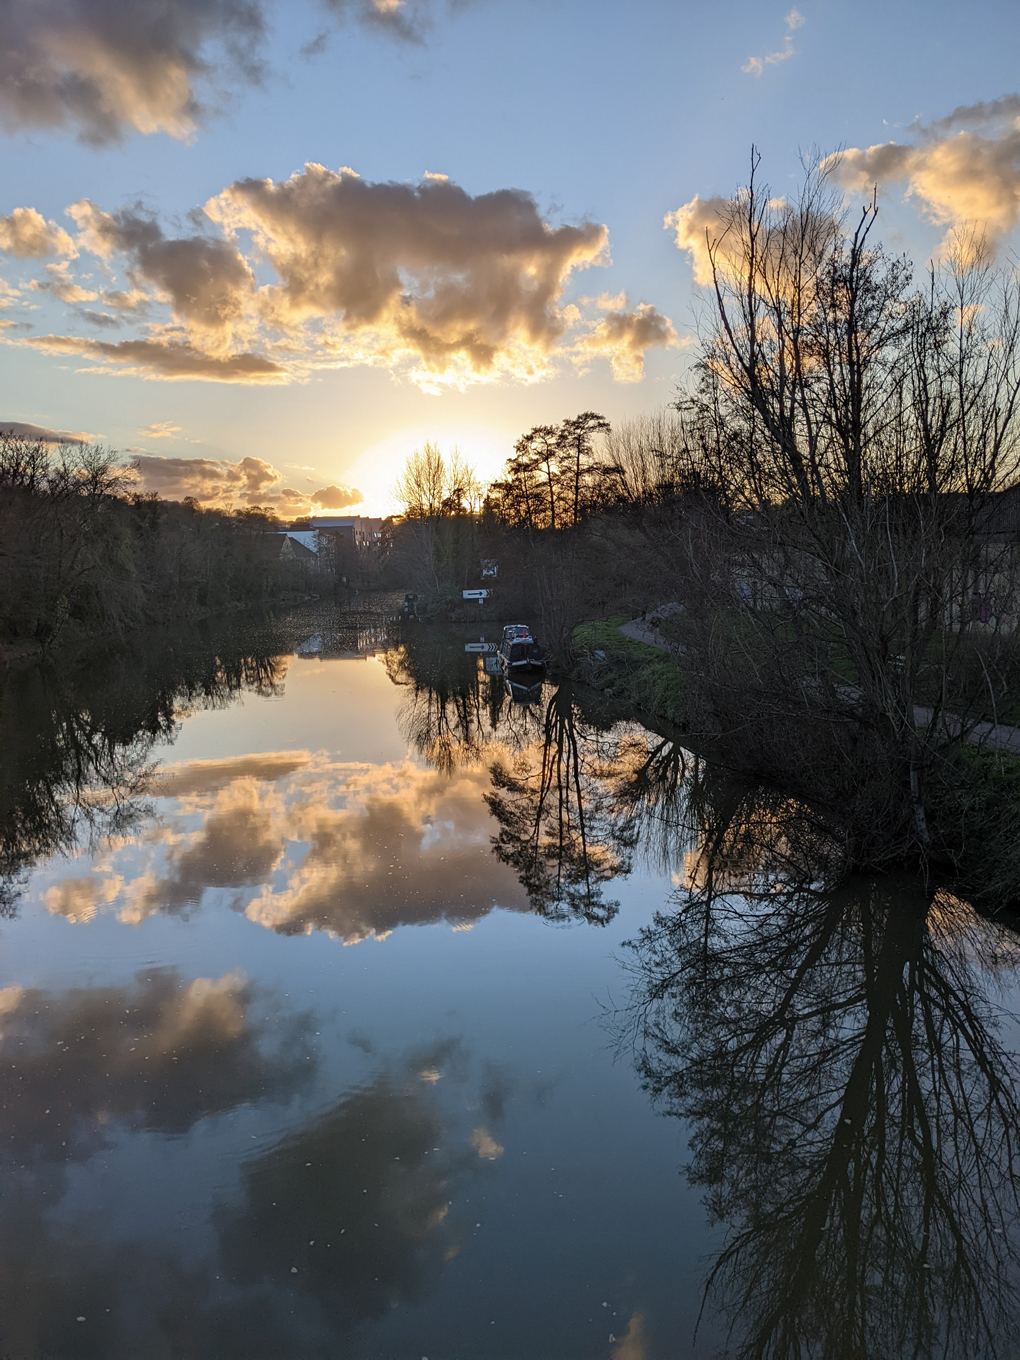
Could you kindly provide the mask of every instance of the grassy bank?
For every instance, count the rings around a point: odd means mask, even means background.
[[[586,622],[573,629],[572,640],[577,660],[575,668],[579,678],[613,698],[639,707],[674,724],[683,725],[685,713],[685,687],[680,669],[664,650],[628,637],[619,631],[621,625],[628,621],[626,615],[616,615],[604,620]]]

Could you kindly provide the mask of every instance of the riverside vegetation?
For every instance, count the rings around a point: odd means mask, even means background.
[[[52,449],[43,442],[0,431],[0,647],[13,656],[98,639],[117,642],[140,625],[197,617],[225,608],[262,604],[308,587],[299,568],[279,561],[278,525],[272,515],[258,508],[229,512],[204,509],[193,501],[175,503],[132,491],[130,472],[110,451],[91,444],[68,444]]]
[[[991,901],[1015,900],[1018,765],[987,740],[987,727],[1020,714],[1020,442],[1020,300],[1015,272],[995,269],[983,240],[961,234],[951,255],[916,282],[907,261],[892,256],[874,239],[877,208],[872,200],[851,218],[820,173],[811,173],[797,202],[778,201],[759,179],[754,156],[750,185],[732,198],[703,242],[709,317],[689,379],[671,410],[612,429],[596,412],[529,431],[477,509],[463,492],[464,469],[447,469],[434,447],[413,456],[402,484],[407,526],[399,546],[407,576],[438,607],[450,607],[464,585],[477,585],[478,557],[499,559],[499,613],[532,612],[566,666],[681,723],[691,743],[745,778],[782,788],[838,834],[847,869],[917,864],[954,870]],[[605,621],[653,612],[663,605],[659,652],[644,650]]]

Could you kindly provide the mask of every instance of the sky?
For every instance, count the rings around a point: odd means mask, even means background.
[[[90,437],[137,461],[142,485],[174,499],[191,493],[208,504],[269,505],[282,514],[392,512],[392,488],[407,455],[427,440],[458,451],[488,479],[527,428],[595,409],[615,423],[669,404],[691,362],[704,304],[701,241],[718,199],[746,182],[752,144],[775,196],[794,196],[806,157],[843,152],[834,176],[850,207],[878,188],[882,239],[923,268],[953,230],[975,222],[1006,266],[1012,263],[1020,201],[1020,8],[1014,0],[953,5],[925,0],[688,3],[682,0],[2,0],[0,10],[0,428]]]

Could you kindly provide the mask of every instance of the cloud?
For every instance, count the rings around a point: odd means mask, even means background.
[[[619,382],[637,382],[642,378],[645,350],[654,347],[672,347],[680,343],[671,321],[650,304],[639,304],[634,310],[611,309],[592,331],[579,341],[578,348],[587,353],[604,355],[609,358],[614,376]]]
[[[784,38],[784,46],[780,49],[760,57],[752,56],[741,68],[742,72],[761,77],[766,65],[777,65],[790,59],[795,55],[792,39],[792,32],[801,27],[805,21],[804,16],[794,7],[785,17],[784,22],[788,31]]]
[[[503,1153],[505,1149],[491,1134],[485,1127],[478,1127],[473,1130],[470,1140],[471,1145],[481,1160],[496,1161]]]
[[[89,324],[101,329],[119,329],[124,325],[123,318],[89,309],[82,309],[79,315]]]
[[[88,371],[111,373],[117,372],[165,380],[194,380],[236,383],[282,382],[287,379],[289,371],[275,361],[253,353],[237,353],[224,356],[210,355],[183,341],[135,340],[104,342],[84,337],[48,335],[12,342],[50,353],[78,354],[99,363],[99,367]]]
[[[267,461],[249,456],[236,461],[140,454],[133,461],[141,489],[146,492],[155,492],[164,499],[178,501],[191,497],[207,507],[248,507],[256,505],[281,508],[281,514],[308,513],[310,507],[307,499],[284,487],[281,473]]]
[[[407,0],[323,0],[323,7],[341,20],[351,16],[364,26],[385,33],[408,43],[421,43],[429,25],[430,17],[428,5],[423,3],[409,4]]]
[[[309,764],[310,756],[305,750],[252,754],[221,760],[196,760],[163,773],[157,790],[163,795],[182,799],[216,792],[239,779],[251,779],[270,782],[285,778]]]
[[[152,439],[174,438],[181,433],[181,427],[170,421],[166,421],[151,424],[147,427],[136,431],[140,437]]]
[[[611,1360],[647,1360],[648,1352],[644,1326],[644,1319],[642,1313],[634,1312],[629,1321],[627,1331],[622,1338],[618,1339],[611,1352]]]
[[[254,274],[232,242],[200,236],[167,238],[155,218],[138,210],[122,210],[109,215],[88,200],[80,200],[67,210],[80,229],[78,246],[107,260],[116,255],[126,258],[128,278],[139,292],[144,284],[154,284],[162,300],[169,302],[175,317],[187,327],[189,337],[215,353],[228,353],[236,331],[248,315],[254,290]]]
[[[976,233],[985,249],[993,256],[1016,226],[1020,209],[1020,96],[1013,94],[994,101],[958,107],[951,114],[928,125],[914,125],[915,144],[892,142],[838,152],[823,163],[837,182],[850,192],[867,192],[884,183],[905,183],[907,197],[917,201],[925,218],[949,229],[943,243],[943,252],[968,234]]]
[[[340,509],[360,504],[364,499],[363,493],[355,488],[331,485],[309,494],[309,499],[324,509]]]
[[[68,444],[94,441],[95,436],[86,432],[59,431],[28,422],[0,420],[0,434],[8,434],[27,439],[40,439],[51,444]]]
[[[721,197],[702,199],[696,195],[692,200],[665,216],[664,225],[667,230],[673,230],[677,247],[690,253],[695,282],[700,286],[709,287],[714,281],[709,247],[717,244],[725,258],[727,227],[732,211],[732,200]],[[732,233],[734,250],[741,250],[738,233]]]
[[[266,73],[262,55],[265,35],[274,18],[289,22],[293,17],[282,0],[102,0],[6,0],[0,8],[0,125],[8,130],[68,128],[83,141],[97,146],[117,141],[133,133],[164,133],[178,139],[189,139],[222,102],[231,83],[259,84]],[[432,0],[319,0],[335,26],[349,21],[404,42],[420,42],[431,23]],[[304,50],[309,54],[322,49],[329,34],[324,33]]]
[[[33,290],[50,293],[63,302],[71,304],[97,300],[99,294],[95,291],[84,288],[72,280],[69,274],[69,265],[65,262],[48,264],[46,268],[47,276],[45,280],[33,280],[30,285]]]
[[[0,123],[9,130],[73,128],[82,140],[97,145],[121,139],[129,132],[164,132],[178,139],[190,136],[206,113],[197,92],[200,85],[215,88],[223,70],[251,81],[260,76],[256,53],[264,32],[263,5],[256,0],[174,0],[173,4],[117,3],[112,0],[8,0],[0,9]]]
[[[464,1051],[456,1041],[441,1040],[386,1064],[383,1071],[243,1165],[238,1192],[215,1215],[223,1279],[276,1303],[285,1318],[301,1318],[303,1344],[273,1346],[264,1354],[336,1353],[338,1337],[362,1320],[392,1317],[395,1306],[429,1299],[477,1215],[468,1193],[493,1172],[467,1151],[455,1108],[474,1103]],[[449,1109],[441,1100],[446,1087],[420,1080],[422,1071],[449,1076],[455,1084]],[[318,1321],[328,1319],[329,1346],[309,1346],[307,1338]],[[249,1353],[242,1344],[230,1353]]]
[[[0,217],[0,250],[19,258],[37,258],[55,254],[74,255],[75,248],[71,239],[64,229],[45,219],[35,208],[15,208],[8,216]]]
[[[552,228],[543,221],[533,198],[521,190],[504,189],[473,197],[448,180],[431,178],[417,185],[367,182],[347,168],[334,172],[312,163],[286,181],[238,180],[206,204],[205,212],[229,232],[248,231],[281,280],[259,292],[262,312],[272,327],[293,332],[306,321],[325,323],[320,344],[340,362],[410,362],[425,379],[462,381],[504,371],[522,379],[545,372],[548,358],[568,327],[560,302],[571,272],[606,260],[607,228],[594,223]]]
[[[115,290],[104,293],[102,299],[105,305],[123,311],[140,312],[146,310],[150,300],[149,296],[144,290],[133,288],[129,290]]]
[[[483,797],[492,780],[486,764],[470,762],[451,777],[408,761],[375,766],[337,764],[305,752],[280,752],[220,761],[193,762],[166,773],[153,792],[167,800],[160,823],[148,832],[142,861],[118,871],[119,856],[138,852],[115,848],[96,874],[54,882],[46,906],[73,921],[86,922],[96,910],[115,910],[121,919],[134,924],[156,913],[178,914],[201,904],[208,892],[273,932],[292,935],[324,931],[349,944],[385,936],[399,926],[442,922],[465,924],[487,915],[496,905],[526,911],[527,899],[512,870],[493,859],[491,844],[492,822]]]
[[[170,320],[149,322],[143,336],[116,343],[66,335],[36,336],[21,342],[49,352],[74,352],[100,362],[98,371],[158,378],[252,383],[294,381],[322,369],[368,364],[407,374],[426,390],[505,378],[529,382],[549,375],[555,362],[584,351],[606,357],[620,381],[640,378],[644,348],[674,342],[673,326],[649,304],[593,320],[565,297],[576,272],[609,262],[607,227],[591,221],[555,226],[544,221],[531,194],[510,188],[472,196],[442,174],[428,174],[419,184],[365,182],[354,171],[309,164],[285,181],[239,179],[205,204],[206,219],[222,233],[168,236],[153,215],[138,206],[107,212],[85,198],[66,209],[78,228],[72,251],[99,256],[106,270],[121,269],[129,286],[99,293],[63,261],[49,264],[31,287],[73,305],[99,299],[124,315],[156,304],[170,308]],[[112,328],[115,319],[90,311],[89,324]],[[255,267],[275,270],[276,279],[259,284]]]

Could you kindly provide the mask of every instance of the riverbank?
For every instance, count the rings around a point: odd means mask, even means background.
[[[630,625],[626,615],[617,615],[605,620],[587,622],[576,627],[571,635],[576,655],[572,669],[578,679],[616,700],[632,704],[676,726],[684,727],[686,715],[686,689],[681,671],[665,647],[629,635],[621,630]],[[642,636],[656,636],[646,628],[642,630]]]
[[[35,665],[43,661],[79,666],[98,652],[109,653],[132,645],[137,639],[169,629],[182,630],[244,614],[263,616],[290,609],[319,599],[319,595],[291,591],[281,593],[266,600],[249,602],[237,601],[211,607],[194,607],[187,615],[170,618],[164,622],[148,621],[138,624],[124,633],[86,634],[81,629],[71,628],[45,643],[34,639],[22,639],[11,642],[0,642],[0,675]]]
[[[935,787],[928,813],[930,844],[921,864],[950,874],[956,886],[983,909],[1015,916],[1020,912],[1020,850],[1014,830],[1020,823],[1020,732],[1014,727],[979,724],[964,742],[948,746],[931,779]],[[692,732],[688,687],[668,640],[645,622],[619,615],[578,625],[571,636],[575,650],[571,675],[614,701],[634,706],[684,733]],[[753,778],[753,760],[748,764],[747,752],[727,763],[725,744],[716,738],[708,740],[714,759],[725,765],[731,762],[735,776]],[[930,722],[930,710],[917,710],[919,728]],[[707,735],[691,733],[693,742],[701,747]]]

